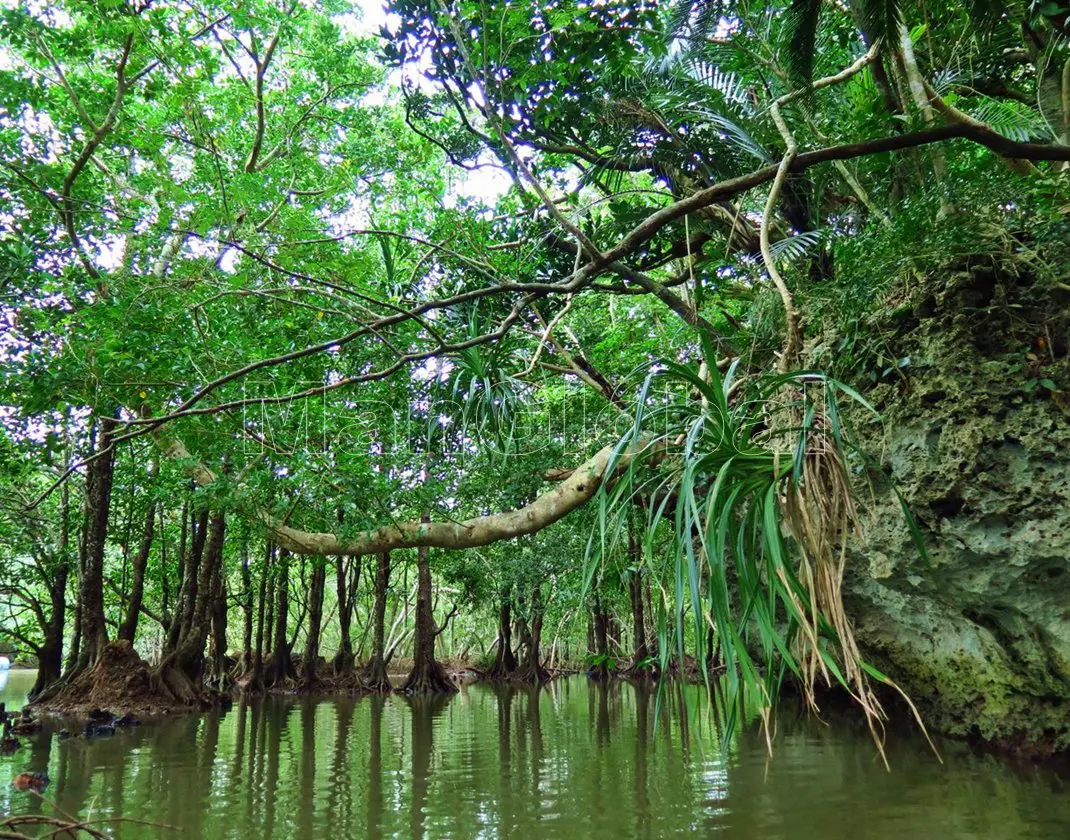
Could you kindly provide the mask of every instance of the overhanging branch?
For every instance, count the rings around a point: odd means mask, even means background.
[[[288,526],[261,508],[256,514],[277,545],[296,554],[324,556],[356,556],[422,546],[453,549],[471,548],[537,532],[555,523],[593,498],[607,477],[606,472],[617,446],[611,444],[574,469],[565,480],[530,503],[516,510],[450,522],[396,522],[343,539],[335,533],[306,531]],[[155,437],[167,456],[185,463],[187,473],[199,486],[209,486],[217,480],[215,473],[194,459],[182,441],[175,439],[167,440],[158,432]],[[641,439],[636,445],[616,455],[615,470],[624,469],[649,443]]]

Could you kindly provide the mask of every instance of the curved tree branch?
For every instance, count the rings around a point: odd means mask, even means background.
[[[607,468],[613,459],[617,470],[627,467],[649,444],[644,438],[618,454],[616,445],[606,446],[578,467],[562,482],[519,509],[452,522],[396,522],[344,539],[333,533],[307,531],[290,527],[261,508],[256,514],[276,544],[296,554],[311,555],[356,556],[422,546],[455,549],[471,548],[537,532],[555,523],[593,498],[607,477]],[[193,458],[181,439],[166,439],[159,433],[156,438],[168,457],[185,463],[187,473],[199,486],[209,486],[217,480],[217,474]]]

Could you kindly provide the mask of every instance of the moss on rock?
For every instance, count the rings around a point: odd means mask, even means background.
[[[1058,283],[1049,287],[1003,263],[986,260],[951,272],[916,292],[909,317],[899,316],[888,339],[896,354],[912,360],[904,377],[872,388],[867,395],[881,409],[885,422],[858,430],[864,449],[879,456],[884,475],[872,472],[875,489],[869,500],[863,538],[854,547],[844,596],[865,654],[909,692],[934,730],[1043,754],[1070,749],[1070,418],[1062,395],[1070,391],[1070,319],[1058,300]],[[886,475],[890,475],[915,516],[928,550],[928,562],[919,554]]]

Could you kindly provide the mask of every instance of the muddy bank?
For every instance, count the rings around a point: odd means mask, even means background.
[[[137,655],[128,641],[121,640],[108,643],[96,664],[76,674],[68,680],[46,690],[38,700],[31,704],[34,709],[62,716],[82,718],[95,709],[103,709],[118,715],[132,713],[149,717],[208,709],[217,698],[205,691],[201,702],[191,703],[177,700],[149,665]]]

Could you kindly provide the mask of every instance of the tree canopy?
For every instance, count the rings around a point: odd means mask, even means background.
[[[39,644],[69,587],[78,586],[83,653],[90,611],[104,640],[130,590],[140,538],[151,556],[144,610],[172,626],[176,599],[191,598],[191,623],[207,616],[212,603],[179,587],[187,541],[213,539],[197,510],[219,518],[219,591],[255,590],[260,544],[310,557],[369,556],[398,549],[480,549],[476,557],[436,553],[431,560],[477,608],[515,590],[521,611],[559,594],[558,617],[586,616],[591,595],[656,611],[663,667],[687,646],[705,666],[717,652],[733,698],[748,684],[769,702],[785,674],[844,682],[875,718],[880,717],[869,683],[888,679],[861,660],[839,594],[847,536],[857,528],[858,455],[849,426],[873,411],[863,391],[906,367],[867,330],[896,283],[984,243],[1014,249],[1013,235],[1057,262],[1067,251],[1066,190],[1070,151],[1070,6],[1065,2],[971,2],[698,0],[694,2],[395,0],[381,10],[340,0],[17,1],[0,10],[0,320],[5,595],[10,615],[25,616],[12,635]],[[190,641],[190,656],[202,658],[208,630]],[[639,572],[649,588],[627,592]]]

